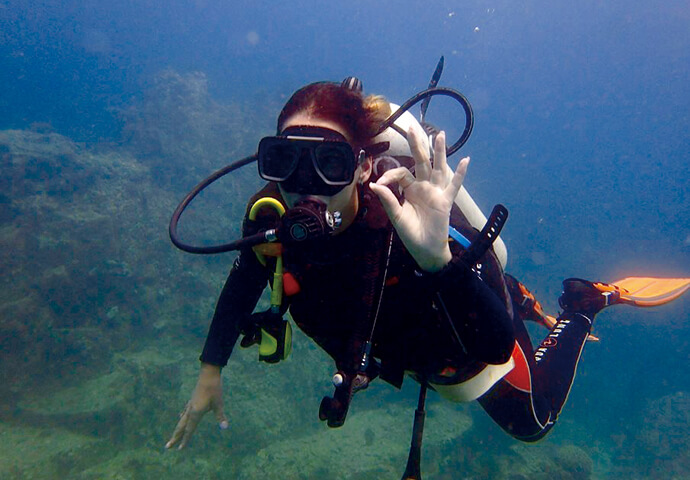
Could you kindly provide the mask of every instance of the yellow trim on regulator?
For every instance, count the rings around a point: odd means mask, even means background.
[[[261,342],[259,348],[259,356],[269,356],[274,355],[278,348],[278,342],[276,338],[268,333],[264,330],[262,330],[261,335]]]
[[[255,220],[257,214],[259,209],[265,206],[269,206],[273,208],[281,217],[285,212],[285,208],[279,201],[274,198],[270,197],[264,197],[257,200],[252,206],[249,213],[249,220]]]

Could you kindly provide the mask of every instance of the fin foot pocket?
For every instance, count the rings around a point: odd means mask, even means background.
[[[508,287],[516,309],[516,313],[522,321],[532,321],[548,330],[552,330],[556,325],[558,321],[555,317],[546,313],[543,308],[526,286],[510,275],[506,274],[508,281]],[[590,333],[587,338],[588,341],[600,342],[600,338]]]
[[[621,295],[621,289],[615,286],[603,283],[596,283],[577,278],[569,278],[563,281],[563,291],[558,301],[561,308],[565,311],[587,314],[589,316],[595,315],[605,307],[620,303]]]

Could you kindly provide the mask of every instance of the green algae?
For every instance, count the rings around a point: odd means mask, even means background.
[[[103,453],[106,447],[102,441],[90,436],[77,434],[63,429],[39,427],[30,427],[0,422],[0,443],[4,446],[0,451],[0,477],[4,479],[37,479],[60,478],[79,468],[86,468],[93,457]]]

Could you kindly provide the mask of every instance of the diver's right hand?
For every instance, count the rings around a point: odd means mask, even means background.
[[[179,450],[183,449],[188,443],[202,417],[212,409],[221,429],[227,429],[229,425],[224,413],[223,406],[221,375],[221,370],[218,366],[202,363],[201,370],[197,383],[191,398],[180,415],[180,419],[170,439],[165,446],[167,450],[175,447]]]

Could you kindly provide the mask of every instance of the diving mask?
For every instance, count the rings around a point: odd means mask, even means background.
[[[353,181],[356,168],[364,159],[365,153],[362,149],[357,156],[345,137],[338,132],[327,128],[306,126],[288,127],[280,136],[266,137],[260,141],[258,151],[258,163],[259,175],[265,180],[279,182],[284,190],[292,193],[331,196],[336,194]]]

